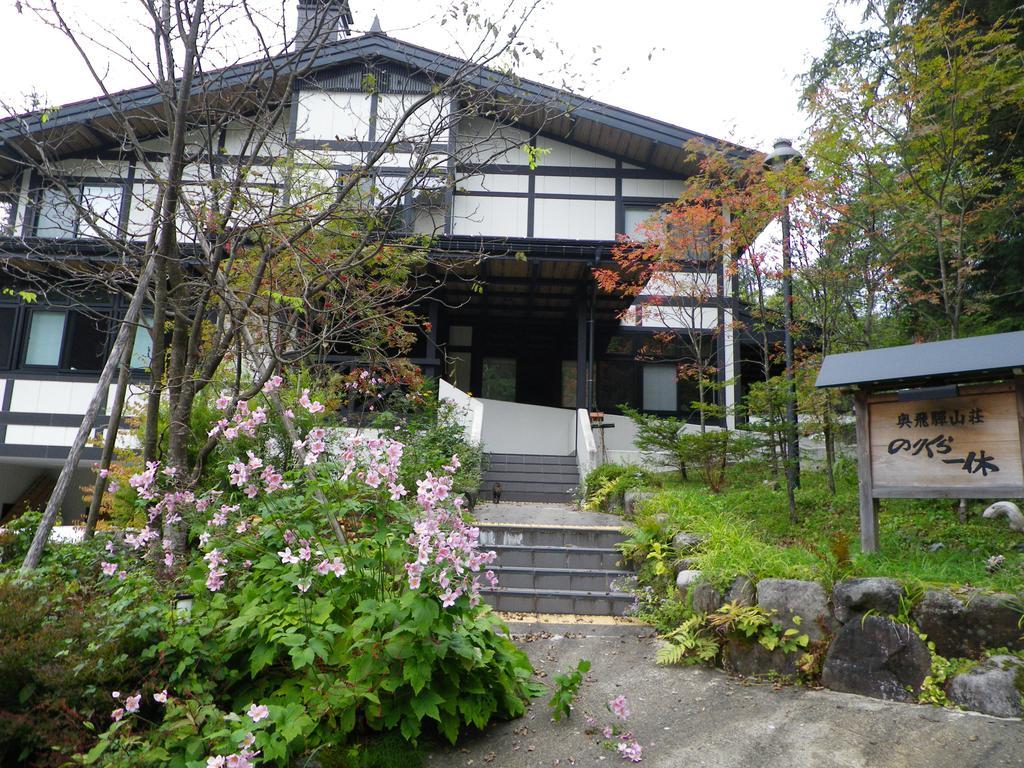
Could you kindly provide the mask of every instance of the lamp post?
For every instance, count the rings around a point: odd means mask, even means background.
[[[786,189],[782,189],[782,236],[784,323],[785,369],[786,383],[786,432],[787,436],[786,465],[787,492],[790,520],[797,522],[794,491],[799,485],[799,442],[794,371],[794,357],[792,328],[793,314],[791,239],[789,207],[786,198]],[[765,168],[771,171],[779,171],[791,162],[801,162],[802,156],[787,138],[776,139],[772,152],[765,158]]]

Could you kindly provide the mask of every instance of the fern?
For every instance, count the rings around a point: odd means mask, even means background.
[[[656,662],[662,665],[691,664],[708,663],[718,656],[719,646],[714,636],[705,623],[705,617],[701,614],[695,614],[684,621],[684,623],[664,637],[666,643],[656,652]]]

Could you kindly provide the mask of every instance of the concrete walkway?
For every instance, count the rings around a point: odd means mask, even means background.
[[[634,626],[517,625],[511,629],[545,681],[574,666],[580,657],[590,659],[593,665],[576,710],[568,721],[552,723],[545,700],[537,700],[522,719],[493,725],[485,732],[432,755],[426,765],[519,768],[627,765],[619,756],[599,746],[597,737],[584,733],[584,714],[591,713],[603,723],[612,720],[603,705],[616,695],[625,694],[633,711],[629,724],[644,748],[642,766],[653,768],[841,768],[989,768],[1024,765],[1024,724],[1020,721],[949,711],[928,706],[890,703],[830,691],[745,684],[713,669],[655,666],[654,642],[648,629]]]
[[[478,503],[473,512],[474,517],[478,523],[550,526],[613,527],[622,526],[622,519],[615,515],[594,512],[582,511],[569,504],[556,503],[503,502],[499,504],[487,503]]]

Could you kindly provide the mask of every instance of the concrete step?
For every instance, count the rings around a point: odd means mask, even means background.
[[[499,587],[494,590],[481,590],[481,595],[487,603],[499,611],[517,613],[535,613],[622,616],[633,603],[633,597],[625,593],[617,593],[565,590],[548,590],[538,591],[526,589],[504,588]]]
[[[609,593],[621,591],[620,584],[630,579],[633,575],[626,571],[590,570],[581,570],[565,568],[543,568],[504,566],[497,566],[492,569],[498,579],[498,589],[522,589],[540,592],[553,590],[558,591],[592,592]]]
[[[522,480],[508,480],[500,479],[496,480],[485,477],[481,484],[481,489],[489,493],[493,488],[496,482],[501,482],[503,492],[513,493],[534,491],[560,494],[565,493],[572,493],[577,487],[577,483],[555,480],[550,480],[538,478],[532,481]]]
[[[621,531],[613,528],[552,526],[501,524],[480,524],[480,541],[483,546],[490,547],[498,545],[515,546],[611,549],[626,539]]]
[[[539,480],[550,481],[562,481],[576,484],[579,480],[577,468],[560,465],[524,465],[507,465],[489,468],[483,475],[485,480],[492,480],[499,479],[503,481],[516,482]]]
[[[549,466],[577,466],[577,460],[575,455],[516,454],[488,453],[487,456],[491,466],[502,465],[513,465],[533,464]]]
[[[575,570],[596,570],[613,571],[619,569],[620,554],[612,548],[598,547],[574,547],[514,545],[488,545],[497,555],[496,565],[501,567],[550,568],[563,568]]]
[[[576,488],[566,488],[560,491],[539,491],[535,490],[523,491],[503,492],[501,498],[502,502],[563,503],[571,503],[575,498]],[[492,497],[492,489],[482,490],[479,498],[488,502]]]

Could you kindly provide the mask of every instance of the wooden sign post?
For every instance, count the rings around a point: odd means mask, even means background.
[[[1024,379],[1018,378],[1012,383],[960,387],[954,396],[927,399],[928,390],[906,390],[896,393],[873,395],[865,391],[855,392],[857,431],[861,538],[862,552],[876,552],[878,545],[877,511],[879,498],[1015,498],[1024,496]]]

